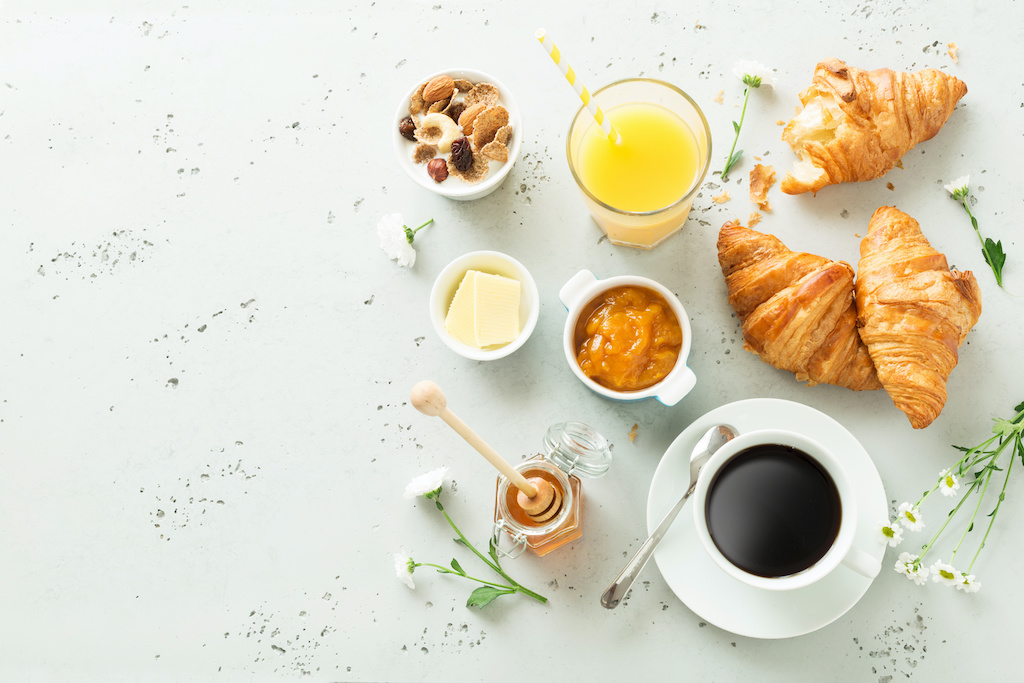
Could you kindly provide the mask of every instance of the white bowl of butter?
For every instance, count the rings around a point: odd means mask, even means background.
[[[521,263],[508,255],[494,251],[476,251],[460,256],[447,265],[436,278],[430,294],[430,318],[435,331],[444,344],[460,355],[472,360],[486,361],[506,357],[524,344],[535,328],[539,313],[539,296],[534,279]]]

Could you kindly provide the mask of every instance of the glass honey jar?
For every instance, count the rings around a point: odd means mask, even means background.
[[[551,519],[538,523],[524,512],[517,499],[520,491],[504,476],[498,476],[496,487],[493,538],[494,547],[502,555],[515,558],[526,548],[538,556],[542,556],[582,536],[584,497],[580,475],[592,478],[603,476],[609,468],[612,458],[608,442],[602,435],[588,425],[578,422],[566,422],[550,426],[543,439],[545,452],[518,464],[514,467],[528,479],[538,477],[550,483],[561,500],[560,509]]]

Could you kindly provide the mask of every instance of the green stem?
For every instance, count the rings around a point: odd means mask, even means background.
[[[969,496],[978,485],[977,479],[970,484],[968,490],[950,513],[948,513],[946,520],[925,546],[923,546],[922,551],[918,557],[918,561],[920,562],[938,539],[955,514],[966,501]],[[983,497],[983,493],[979,499],[979,506]]]
[[[950,563],[952,565],[958,552],[967,535],[973,528],[974,520],[983,500],[983,496],[979,496],[977,503],[966,528],[954,549],[950,558]],[[976,478],[969,486],[962,499],[949,514],[949,518],[952,518],[979,484],[979,479]]]
[[[985,242],[981,235],[977,222],[974,218],[968,203],[968,194],[966,194],[961,198],[961,202],[971,221],[983,250],[985,247]]]
[[[446,520],[459,537],[463,545],[470,549],[473,553],[496,572],[512,584],[514,590],[543,603],[547,603],[547,598],[520,585],[506,573],[495,563],[485,556],[470,543],[456,525],[442,505],[439,498],[435,498],[434,501],[437,507],[442,513]]]
[[[720,177],[722,181],[727,181],[729,172],[739,159],[733,157],[744,120],[750,91],[749,85],[744,91],[744,99],[739,122],[736,129],[736,133],[734,139],[729,155]]]
[[[461,573],[450,568],[431,563],[415,563],[414,561],[413,566],[418,567],[422,566],[435,568],[440,573],[454,574],[477,582],[498,588],[507,589],[514,592],[514,587],[503,584],[488,581],[469,575],[465,573]]]
[[[990,520],[980,544],[975,554],[967,568],[966,573],[970,574],[970,571],[985,545],[989,534],[993,527],[997,513],[1005,496],[1006,489],[1015,459],[1011,456],[1010,463],[1007,468],[1003,486],[995,507],[990,515]],[[987,489],[988,481],[992,475],[993,469],[989,469],[986,474],[986,482],[985,486]],[[1006,444],[1010,443],[1011,439],[1007,439],[999,448],[997,452],[1001,452]],[[1013,440],[1017,443],[1019,448],[1020,440],[1019,432]],[[981,495],[984,496],[984,488]]]
[[[421,229],[432,223],[434,219],[432,218],[427,221],[416,228],[415,229],[411,229],[404,225],[403,226],[406,236],[407,241],[411,244],[413,243],[416,233]]]

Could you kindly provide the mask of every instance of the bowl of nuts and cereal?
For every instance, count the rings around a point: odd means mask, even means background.
[[[401,166],[415,183],[440,195],[457,200],[471,200],[486,196],[499,187],[510,171],[520,152],[522,137],[521,112],[508,88],[488,74],[470,69],[448,69],[423,78],[403,98],[399,104],[393,126],[394,146]]]

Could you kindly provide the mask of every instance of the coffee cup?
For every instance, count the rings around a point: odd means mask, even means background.
[[[787,430],[769,429],[741,434],[720,448],[701,470],[693,496],[693,512],[697,535],[709,556],[726,573],[749,586],[769,590],[791,590],[809,586],[836,571],[853,571],[871,579],[879,573],[880,560],[855,545],[858,517],[857,493],[843,466],[832,451],[807,436]]]

